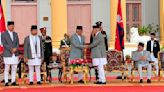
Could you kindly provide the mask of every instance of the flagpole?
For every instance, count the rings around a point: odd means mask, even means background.
[[[116,31],[115,46],[115,48],[116,50],[121,52],[122,58],[121,64],[122,62],[123,66],[125,64],[124,55],[124,27],[123,20],[122,11],[121,4],[121,0],[118,0],[117,12],[117,16]],[[124,73],[122,73],[122,76],[118,76],[117,79],[124,79],[125,77],[124,78]]]

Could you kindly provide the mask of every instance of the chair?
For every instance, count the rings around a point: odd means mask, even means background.
[[[124,73],[126,69],[124,65],[122,52],[121,51],[111,50],[109,51],[107,51],[107,64],[105,68],[106,71],[111,72],[120,72],[122,75],[122,80],[124,80]]]
[[[159,64],[159,69],[160,73],[159,82],[163,77],[164,65],[164,52],[159,52],[158,56]]]
[[[24,84],[26,84],[27,74],[28,76],[29,72],[28,64],[24,62],[21,64],[22,70],[22,76],[21,76],[23,80]],[[39,74],[43,75],[43,83],[46,83],[46,75],[47,77],[46,68],[46,63],[42,63],[41,68],[41,73]],[[34,74],[36,73],[35,71]]]
[[[83,75],[83,80],[85,85],[87,83],[88,71],[88,65],[82,65],[75,67],[71,65],[70,66],[70,77],[71,81],[70,81],[72,85],[74,81],[74,79],[73,75],[75,74],[82,73]],[[83,58],[82,60],[84,60]]]
[[[71,65],[69,65],[70,50],[70,48],[61,48],[61,62],[63,69],[63,76],[65,81],[67,82],[67,75],[70,75],[70,83],[73,84],[74,80],[74,79],[73,75],[76,74],[78,74],[78,72],[83,72],[84,83],[86,84],[88,75],[88,66],[80,66],[75,68]]]
[[[0,74],[4,73],[4,64],[3,57],[4,56],[0,55]]]
[[[61,60],[62,70],[62,74],[59,76],[62,77],[63,74],[64,80],[65,81],[67,81],[67,76],[69,73],[69,66],[68,66],[70,54],[70,48],[68,47],[64,47],[66,48],[61,48],[60,51]],[[62,78],[60,78],[60,79],[61,79]]]
[[[89,78],[90,76],[89,81],[91,81],[92,77],[91,73],[91,69],[94,69],[95,68],[92,63],[91,53],[91,49],[84,49],[84,60],[85,58],[88,62],[89,71],[88,69],[89,73]]]
[[[58,68],[59,72],[58,75],[58,79],[62,84],[62,77],[63,69],[61,63],[61,59],[60,61],[61,58],[59,57],[61,56],[55,53],[54,52],[52,56],[56,58],[56,60],[52,60],[54,59],[51,57],[48,67],[48,76],[47,74],[49,82],[52,82],[52,78],[51,71],[53,70],[57,70]],[[54,61],[55,61],[55,62],[54,63]]]

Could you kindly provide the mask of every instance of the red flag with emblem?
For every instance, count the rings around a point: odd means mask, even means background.
[[[4,51],[3,50],[3,46],[1,42],[1,35],[5,30],[6,32],[5,21],[3,12],[2,3],[1,5],[1,0],[0,1],[0,52]]]
[[[118,4],[117,15],[117,20],[116,33],[115,44],[115,48],[116,50],[121,51],[124,49],[124,28],[122,14],[121,4],[121,0],[118,0]]]

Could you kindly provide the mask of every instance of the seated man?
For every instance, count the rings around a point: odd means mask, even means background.
[[[137,62],[138,64],[138,69],[140,77],[140,83],[143,83],[142,68],[144,68],[142,67],[147,68],[147,76],[148,80],[147,78],[147,83],[151,83],[151,77],[152,67],[150,63],[151,61],[151,56],[150,52],[144,50],[144,44],[140,42],[138,45],[138,50],[134,52],[133,51],[132,60]]]

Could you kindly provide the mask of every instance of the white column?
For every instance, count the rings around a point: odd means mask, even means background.
[[[51,10],[50,1],[52,0],[38,0],[37,4],[38,2],[38,22],[39,28],[42,27],[46,27],[47,29],[47,35],[52,36],[51,23]],[[48,18],[48,22],[46,19],[46,21],[42,18],[47,17]]]
[[[159,26],[159,1],[157,0],[142,0],[142,6],[141,4],[142,8],[142,25],[148,25],[154,23],[156,26],[158,24]]]
[[[110,32],[110,0],[92,0],[92,25],[95,25],[95,22],[100,21],[104,22],[103,23],[103,27],[106,32],[107,32],[108,38],[110,38],[110,34],[109,36]]]

